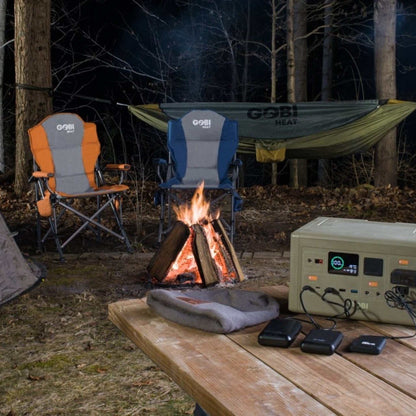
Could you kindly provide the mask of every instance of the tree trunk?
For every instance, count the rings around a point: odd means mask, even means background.
[[[277,82],[276,59],[277,54],[276,47],[276,30],[277,18],[276,1],[272,0],[272,16],[271,39],[271,95],[270,97],[271,103],[275,103],[276,101]]]
[[[333,40],[332,36],[333,16],[333,0],[325,0],[324,19],[324,37],[323,41],[322,62],[321,92],[321,101],[329,101],[332,97],[332,85],[333,71],[332,67],[333,61]]]
[[[15,0],[14,8],[15,18],[15,69],[16,91],[16,153],[15,162],[16,166],[15,183],[15,193],[20,196],[28,188],[28,179],[31,169],[30,161],[31,157],[27,135],[27,130],[52,112],[52,104],[51,89],[52,85],[50,55],[50,20],[51,4],[50,0]]]
[[[294,0],[287,0],[287,94],[289,103],[294,103],[296,99],[295,94],[295,53],[294,30]]]
[[[295,24],[300,22],[295,16],[295,0],[287,0],[287,56],[287,90],[288,102],[292,103],[296,102],[296,65],[297,65],[295,53]],[[290,162],[290,186],[296,189],[303,185],[305,168],[305,161],[298,159],[292,159]]]
[[[294,44],[294,0],[287,0],[287,13],[286,17],[287,27],[287,63],[286,61],[287,69],[287,91],[288,103],[295,103],[295,67]],[[299,159],[292,159],[289,161],[290,171],[290,186],[294,188],[299,188]]]
[[[376,93],[378,99],[392,99],[396,98],[396,68],[395,64],[396,56],[396,0],[374,0],[374,28],[375,50],[375,69]],[[397,185],[397,160],[396,137],[396,129],[393,129],[375,146],[375,159],[374,180],[375,186]]]
[[[307,77],[308,49],[306,36],[307,32],[307,12],[306,8],[307,4],[307,0],[294,0],[293,9],[294,16],[293,23],[294,53],[294,60],[295,64],[294,73],[294,78],[295,102],[307,102]],[[301,187],[307,186],[307,180],[308,176],[306,159],[297,159],[297,173],[298,177],[297,181],[297,185]]]
[[[276,59],[277,55],[276,44],[276,33],[277,17],[276,0],[272,0],[272,13],[271,48],[271,94],[270,99],[271,103],[276,103],[277,85],[277,80]],[[277,162],[272,162],[271,185],[277,185]]]
[[[241,98],[242,96],[242,102],[248,101],[247,100],[248,77],[249,52],[249,43],[251,35],[250,33],[251,23],[251,0],[247,0],[247,23],[245,40],[244,49],[244,65],[242,77],[242,91]]]
[[[328,101],[332,98],[333,58],[333,40],[332,36],[333,16],[333,0],[325,0],[324,19],[324,34],[322,58],[322,67],[321,90],[321,101]],[[328,169],[328,160],[324,159],[318,159],[318,183],[322,186],[328,186],[329,182]]]
[[[295,78],[295,102],[307,102],[307,79],[308,57],[308,49],[306,36],[307,34],[307,21],[306,0],[294,0],[294,54],[295,66],[294,70]]]
[[[7,0],[0,0],[0,172],[5,172],[4,147],[4,138],[3,129],[4,125],[3,118],[3,86],[4,64],[4,52],[5,32],[6,6]]]

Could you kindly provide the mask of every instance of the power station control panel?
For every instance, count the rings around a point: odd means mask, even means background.
[[[328,273],[356,276],[358,275],[358,268],[359,256],[358,254],[344,253],[332,252],[328,252]]]
[[[290,265],[289,309],[293,312],[305,313],[302,302],[308,313],[326,316],[341,316],[345,310],[345,304],[351,305],[349,310],[350,318],[408,325],[414,325],[407,311],[388,304],[385,297],[386,291],[395,290],[413,307],[412,301],[416,301],[416,224],[398,223],[387,223],[371,221],[328,217],[319,217],[293,232],[291,236]],[[303,290],[306,286],[312,290]]]

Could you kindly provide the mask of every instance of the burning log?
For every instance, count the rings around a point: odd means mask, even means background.
[[[221,222],[218,218],[214,219],[209,215],[209,204],[202,196],[203,183],[195,193],[190,206],[179,206],[176,211],[178,220],[149,263],[147,270],[152,280],[162,285],[175,285],[198,284],[206,286],[217,284],[228,284],[244,280],[244,276],[233,247],[227,235]]]
[[[231,261],[233,266],[235,267],[238,278],[239,282],[240,281],[244,280],[244,274],[242,270],[238,259],[233,246],[223,226],[223,225],[219,219],[215,219],[212,223],[215,230],[221,238],[224,245],[227,253],[231,256]]]
[[[160,282],[165,278],[172,263],[177,257],[183,247],[188,239],[190,234],[190,230],[188,226],[179,220],[174,225],[171,231],[161,245],[157,253],[151,260],[147,269],[152,278],[154,278]]]
[[[209,286],[220,283],[226,284],[238,282],[244,280],[244,275],[233,247],[219,219],[204,225],[196,224],[190,227],[180,221],[176,222],[171,231],[151,260],[147,269],[150,276],[153,280],[162,285],[175,285],[198,284],[205,286]],[[213,236],[207,238],[211,228]]]
[[[217,268],[210,254],[210,249],[202,227],[197,224],[192,226],[194,233],[194,237],[193,242],[194,254],[203,282],[207,286],[217,283],[219,279]]]

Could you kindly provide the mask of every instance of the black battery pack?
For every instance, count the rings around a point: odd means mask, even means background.
[[[330,355],[334,353],[336,349],[340,344],[343,338],[342,333],[338,331],[321,329],[312,329],[306,336],[301,344],[301,349],[303,352]]]
[[[299,321],[292,319],[279,319],[277,318],[270,321],[258,336],[258,340],[259,344],[267,346],[284,347],[286,348],[290,346],[300,331],[302,327]]]
[[[361,353],[376,355],[380,354],[386,343],[386,338],[383,336],[362,335],[353,340],[349,346],[349,350],[352,352],[356,352]]]

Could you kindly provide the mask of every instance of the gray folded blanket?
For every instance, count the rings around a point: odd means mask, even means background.
[[[167,319],[183,325],[192,327],[211,332],[222,333],[227,333],[264,322],[279,316],[279,305],[276,299],[263,293],[229,288],[216,288],[178,290],[160,289],[151,290],[147,296],[147,304],[157,313]]]

